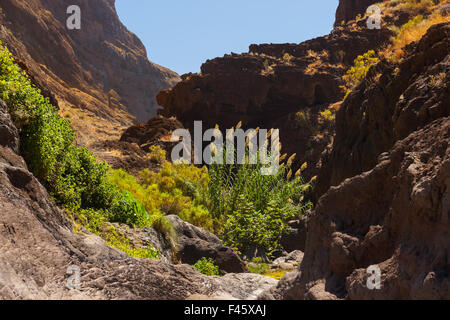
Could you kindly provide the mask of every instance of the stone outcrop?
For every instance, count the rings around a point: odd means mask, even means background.
[[[331,186],[336,186],[345,179],[369,170],[377,164],[379,156],[390,149],[396,141],[403,139],[411,133],[438,118],[449,115],[450,109],[449,105],[450,97],[448,85],[449,81],[449,57],[450,49],[449,24],[432,27],[424,38],[417,45],[409,46],[409,56],[399,65],[382,62],[372,69],[365,80],[354,90],[343,103],[336,116],[336,133],[332,150],[323,157],[316,192],[319,197]],[[378,76],[378,81],[374,80]]]
[[[176,243],[175,254],[178,261],[192,265],[204,257],[213,259],[215,265],[219,266],[219,270],[222,274],[231,273],[247,273],[249,271],[246,265],[237,254],[233,252],[230,248],[223,245],[221,240],[216,236],[202,229],[192,225],[182,220],[177,215],[168,215],[167,219],[173,225],[177,235],[175,241]]]
[[[347,180],[337,187],[332,187],[320,200],[309,222],[310,226],[305,254],[300,271],[281,281],[276,289],[264,294],[264,298],[307,299],[450,299],[450,280],[448,272],[450,249],[450,118],[446,117],[434,121],[424,128],[414,132],[404,140],[398,142],[389,153],[373,170]],[[381,289],[371,291],[367,286],[367,267],[377,265],[381,271]]]
[[[155,115],[158,108],[155,97],[160,90],[169,88],[179,80],[177,74],[148,60],[145,48],[139,39],[122,25],[116,13],[114,0],[91,1],[87,0],[26,0],[2,0],[0,16],[0,38],[13,54],[21,59],[40,87],[51,93],[61,109],[61,114],[71,119],[72,124],[77,131],[79,142],[88,146],[91,141],[104,137],[120,136],[120,129],[135,123],[143,122]],[[81,30],[67,30],[66,21],[69,16],[66,12],[69,5],[78,5],[81,10]]]

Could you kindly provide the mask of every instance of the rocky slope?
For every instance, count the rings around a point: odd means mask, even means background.
[[[71,119],[73,127],[77,130],[79,143],[87,145],[96,140],[120,136],[122,130],[134,123],[144,122],[150,117],[156,114],[157,106],[155,96],[159,91],[170,87],[178,81],[178,75],[169,70],[150,62],[146,56],[146,51],[140,40],[123,26],[116,13],[113,0],[90,1],[86,0],[57,0],[2,0],[0,6],[0,40],[18,57],[27,65],[29,72],[39,84],[55,97],[60,107],[62,115]],[[66,21],[69,16],[66,11],[70,5],[78,5],[81,10],[81,30],[67,30]]]
[[[359,174],[372,168],[377,164],[377,159],[380,154],[387,151],[398,141],[406,137],[411,133],[434,120],[449,114],[449,62],[448,57],[450,44],[448,27],[442,26],[438,28],[433,28],[416,47],[409,48],[410,54],[404,62],[398,65],[380,62],[368,75],[365,81],[352,92],[342,105],[336,117],[336,134],[332,151],[325,155],[322,161],[323,165],[319,178],[319,185],[316,190],[319,195],[323,194],[330,186],[336,186],[346,178]]]
[[[309,220],[305,254],[300,270],[287,276],[276,289],[262,296],[267,298],[304,299],[450,299],[449,259],[450,255],[450,144],[450,112],[448,78],[450,63],[450,23],[444,23],[431,28],[421,40],[407,48],[408,56],[398,65],[381,63],[371,72],[382,72],[379,81],[371,82],[370,75],[343,104],[337,115],[337,127],[335,141],[323,169],[329,173],[320,177],[324,180],[329,177],[333,186],[321,197]],[[367,267],[377,265],[381,270],[381,289],[369,290],[367,286]]]
[[[335,27],[339,26],[342,22],[346,22],[355,18],[359,14],[364,15],[364,14],[369,6],[381,1],[377,0],[340,0],[336,13]]]

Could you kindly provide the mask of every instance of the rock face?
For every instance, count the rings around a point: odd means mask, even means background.
[[[198,295],[194,295],[188,298],[188,300],[231,300],[256,300],[263,291],[268,290],[278,284],[278,280],[272,278],[250,273],[231,274],[231,273],[220,278],[216,277],[218,290],[212,296]]]
[[[366,80],[349,95],[342,105],[336,116],[336,134],[332,150],[323,157],[316,192],[320,197],[330,186],[336,186],[345,179],[372,169],[378,162],[378,157],[384,152],[388,152],[395,142],[404,138],[412,132],[436,119],[450,114],[450,109],[449,105],[450,97],[448,85],[449,81],[449,55],[450,49],[449,26],[446,24],[433,27],[417,46],[410,46],[408,57],[399,65],[381,63],[371,70]],[[372,81],[377,75],[381,75],[378,81]]]
[[[261,283],[267,283],[262,289],[278,283],[257,275],[247,279],[238,276],[226,278],[204,276],[192,267],[187,265],[172,265],[155,260],[131,258],[120,251],[107,246],[103,240],[91,234],[77,234],[72,232],[73,227],[61,210],[54,206],[46,190],[28,170],[24,161],[17,153],[19,142],[18,132],[9,118],[7,109],[4,103],[0,100],[0,128],[1,132],[0,153],[0,299],[185,299],[196,294],[207,298],[225,296],[229,299],[239,299],[254,298],[261,292],[255,287]],[[66,285],[76,267],[80,270],[80,288],[68,289]]]
[[[123,26],[116,13],[113,0],[90,1],[86,0],[63,0],[59,1],[49,0],[2,0],[0,16],[0,38],[7,47],[27,65],[30,72],[41,86],[53,94],[62,110],[63,115],[71,118],[73,126],[78,129],[79,141],[87,146],[93,138],[121,135],[119,129],[138,122],[143,122],[156,114],[157,106],[155,96],[160,90],[169,88],[178,81],[178,74],[150,62],[146,56],[146,51],[140,40]],[[69,16],[66,12],[69,5],[78,5],[81,10],[81,30],[68,30],[65,23]]]
[[[204,257],[213,259],[214,263],[218,266],[221,273],[244,273],[249,272],[248,268],[238,255],[229,248],[223,245],[220,239],[216,236],[202,229],[192,225],[182,220],[177,215],[171,215],[166,217],[172,224],[177,234],[176,243],[176,258],[182,263],[186,263],[192,265],[202,258]]]
[[[160,115],[156,116],[157,117],[152,118],[145,124],[138,124],[131,127],[126,130],[122,135],[120,140],[122,141],[139,144],[137,145],[142,146],[148,144],[157,144],[162,138],[166,138],[166,140],[169,140],[171,135],[174,130],[183,128],[182,124],[178,120],[174,118],[166,118]]]
[[[292,221],[289,222],[289,228],[287,232],[286,232],[280,237],[279,242],[283,247],[286,251],[291,252],[297,250],[305,251],[307,231],[307,215],[304,215],[301,219]]]
[[[337,115],[336,139],[331,152],[333,161],[327,163],[332,172],[353,176],[330,188],[320,199],[308,222],[308,231],[305,254],[300,270],[282,279],[277,288],[264,293],[261,298],[310,299],[450,299],[449,257],[450,253],[450,115],[448,79],[449,63],[449,23],[433,26],[421,41],[409,47],[407,56],[394,72],[395,66],[379,65],[382,74],[378,82],[370,85],[366,81],[345,101]],[[369,290],[367,284],[369,266],[378,266],[381,271],[381,289]],[[343,180],[345,175],[335,181]],[[338,153],[342,159],[337,160]]]

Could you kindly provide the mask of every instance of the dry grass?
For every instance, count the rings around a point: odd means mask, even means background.
[[[446,79],[446,73],[444,72],[442,72],[436,75],[432,75],[431,74],[429,83],[431,87],[438,88],[444,86]]]
[[[443,16],[439,10],[435,10],[429,17],[425,19],[421,16],[417,16],[401,27],[400,28],[394,27],[390,28],[398,35],[392,38],[392,44],[389,46],[379,51],[379,55],[392,62],[399,62],[405,56],[404,47],[412,43],[420,40],[427,32],[430,27],[439,23],[450,22],[450,16]]]
[[[315,74],[319,71],[320,67],[328,67],[332,66],[327,62],[326,62],[329,58],[329,52],[326,50],[322,50],[321,52],[317,52],[312,50],[308,50],[307,53],[307,57],[315,59],[314,60],[314,61],[308,65],[305,71],[306,74],[311,75]]]
[[[413,42],[420,40],[426,33],[431,26],[437,24],[445,22],[450,22],[450,16],[443,16],[439,13],[433,15],[428,19],[426,19],[415,24],[414,23],[410,26],[406,25],[398,31],[399,33],[393,42],[394,50],[400,49]]]

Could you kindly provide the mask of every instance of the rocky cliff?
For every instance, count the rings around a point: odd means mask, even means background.
[[[448,78],[450,64],[450,23],[433,26],[419,42],[409,46],[407,57],[399,64],[380,63],[372,72],[382,72],[378,82],[370,81],[370,75],[343,104],[337,115],[337,127],[334,144],[323,170],[329,173],[319,177],[324,181],[332,181],[333,186],[321,197],[308,222],[308,232],[304,259],[299,271],[286,277],[279,286],[263,297],[293,299],[450,299],[449,261],[450,253],[450,165],[450,114]],[[367,268],[374,265],[381,269],[381,287],[377,290],[370,290],[367,285],[368,275]]]
[[[80,143],[87,145],[100,138],[115,137],[120,136],[122,129],[134,123],[144,122],[150,117],[156,114],[157,106],[155,96],[160,90],[169,88],[178,81],[178,75],[167,69],[150,62],[147,58],[145,49],[140,40],[123,26],[118,17],[114,6],[115,0],[90,1],[86,0],[69,1],[39,0],[2,0],[0,6],[0,39],[28,68],[29,72],[43,88],[52,93],[60,106],[62,115],[71,119],[72,124],[78,133]],[[66,21],[69,17],[66,11],[70,5],[78,5],[81,10],[81,30],[69,30],[66,26]]]
[[[339,26],[339,25],[355,18],[359,14],[363,16],[370,5],[380,2],[379,0],[339,0],[339,4],[336,12],[336,16],[335,27]]]

